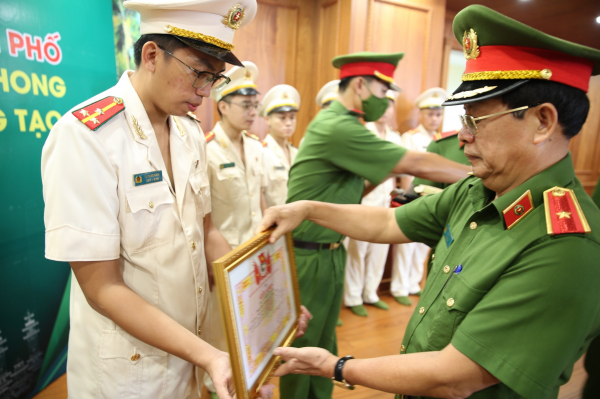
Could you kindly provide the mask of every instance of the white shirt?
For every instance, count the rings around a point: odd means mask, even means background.
[[[291,163],[285,154],[284,150],[269,133],[263,142],[264,148],[264,152],[265,174],[268,184],[264,191],[267,207],[285,204],[287,199],[287,188],[289,176],[289,171],[299,150],[290,143],[286,143],[291,159]]]
[[[422,124],[421,124],[416,128],[408,131],[402,134],[402,145],[408,149],[411,150],[423,152],[426,152],[428,146],[433,139],[433,135],[426,130]]]
[[[391,198],[390,194],[396,186],[394,178],[389,178],[381,183],[368,194],[362,198],[361,204],[365,205],[383,207],[390,207]],[[384,140],[389,141],[400,146],[402,142],[400,135],[386,126],[386,130]],[[364,125],[378,137],[381,137],[377,130],[376,126],[372,121]]]
[[[46,255],[48,259],[65,262],[118,260],[126,285],[194,334],[198,334],[208,311],[208,285],[204,246],[203,218],[211,209],[207,170],[206,141],[197,123],[185,117],[169,117],[173,180],[169,179],[153,129],[144,107],[128,77],[133,71],[126,71],[115,86],[76,107],[72,111],[91,104],[108,96],[121,98],[126,108],[93,132],[69,112],[54,125],[44,146],[42,154],[42,176],[45,205]],[[129,397],[150,398],[197,397],[200,393],[203,372],[184,360],[144,343],[125,332],[113,322],[93,310],[87,302],[77,281],[73,277],[70,301],[70,330],[67,372],[69,396],[75,398],[116,398]],[[134,174],[162,171],[162,181],[134,186]]]
[[[212,131],[216,135],[207,144],[209,178],[213,208],[212,213],[212,218],[217,228],[233,248],[241,244],[254,236],[254,232],[262,218],[260,202],[262,187],[266,186],[263,170],[263,150],[261,142],[245,133],[242,134],[245,165],[218,121]]]

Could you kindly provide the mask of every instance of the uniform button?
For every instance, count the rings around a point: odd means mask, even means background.
[[[419,312],[421,315],[424,314],[425,310],[424,306],[423,308],[422,306],[419,310]]]
[[[450,267],[449,265],[445,265],[443,269],[444,273],[446,273],[446,274],[450,272]]]
[[[250,193],[250,197],[253,197],[253,193]]]
[[[154,205],[152,201],[150,201],[149,204],[149,206],[151,209],[154,208]]]
[[[192,241],[191,245],[193,250],[197,249],[196,248],[196,245],[194,241]]]
[[[138,354],[134,354],[131,358],[132,361],[136,361],[140,359],[141,356]]]
[[[228,176],[228,179],[232,179],[232,176]]]
[[[400,350],[400,352],[405,352],[406,349],[404,345],[401,345]]]
[[[432,260],[436,259],[435,258],[435,254],[432,254]]]
[[[452,307],[455,303],[455,300],[453,298],[449,298],[447,301],[447,305],[448,307]]]
[[[198,287],[198,293],[201,294],[203,290],[202,291],[202,287]]]
[[[255,212],[252,212],[252,213],[253,218],[256,214]]]
[[[475,222],[471,222],[470,225],[470,229],[475,230],[477,227],[477,223]]]
[[[200,327],[198,330],[198,335],[201,335],[202,330]]]

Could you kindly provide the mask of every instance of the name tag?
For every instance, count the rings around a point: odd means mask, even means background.
[[[159,182],[163,180],[162,175],[162,171],[155,171],[153,172],[137,174],[133,175],[134,185],[134,186],[138,186],[156,182]]]
[[[228,168],[235,167],[235,163],[233,162],[230,163],[220,164],[220,169],[223,169]]]
[[[449,224],[448,223],[443,232],[443,234],[445,241],[447,247],[449,247],[453,241],[453,238],[452,233],[451,233]]]
[[[285,170],[285,167],[283,166],[274,166],[274,169],[277,170]]]

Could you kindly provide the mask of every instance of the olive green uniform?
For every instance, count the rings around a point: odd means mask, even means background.
[[[427,152],[435,153],[453,161],[466,165],[470,165],[468,159],[464,154],[464,146],[461,146],[458,138],[458,134],[432,141],[427,148]],[[445,183],[441,183],[419,178],[414,178],[413,185],[415,186],[423,184],[440,188],[445,188],[451,184]]]
[[[594,399],[600,397],[600,336],[593,340],[588,349],[585,361],[585,368],[588,373],[588,378],[583,391],[583,399]],[[599,180],[592,195],[592,199],[596,205],[600,208],[600,180]]]
[[[570,153],[565,158],[496,200],[496,193],[484,187],[479,178],[470,177],[450,186],[439,194],[431,195],[397,209],[396,216],[399,227],[410,240],[426,243],[434,248],[435,256],[429,277],[418,305],[408,324],[400,354],[441,350],[450,344],[498,378],[500,383],[473,394],[471,398],[557,398],[560,386],[570,379],[574,364],[586,350],[592,339],[600,334],[600,266],[600,211],[585,192],[575,175]],[[548,235],[543,192],[556,186],[572,189],[591,228],[591,233]],[[530,190],[534,209],[520,217],[510,230],[506,227],[503,211],[518,213],[516,200]]]
[[[303,200],[311,200],[341,204],[359,204],[363,193],[365,179],[374,184],[382,182],[406,152],[405,148],[378,138],[358,121],[359,113],[347,110],[339,101],[334,101],[328,109],[322,110],[308,126],[302,146],[290,171],[287,203]],[[335,249],[295,249],[296,261],[302,302],[312,314],[313,318],[304,336],[294,341],[295,347],[316,346],[337,354],[337,345],[335,329],[343,296],[346,251],[343,245]],[[282,398],[331,398],[333,386],[330,379],[304,375],[288,375],[281,378],[280,389]],[[343,235],[305,220],[293,233],[295,240],[323,243],[341,243]]]

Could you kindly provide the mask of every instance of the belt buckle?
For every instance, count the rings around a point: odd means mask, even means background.
[[[338,243],[332,243],[330,244],[329,245],[329,249],[332,250],[336,249],[341,245]]]

